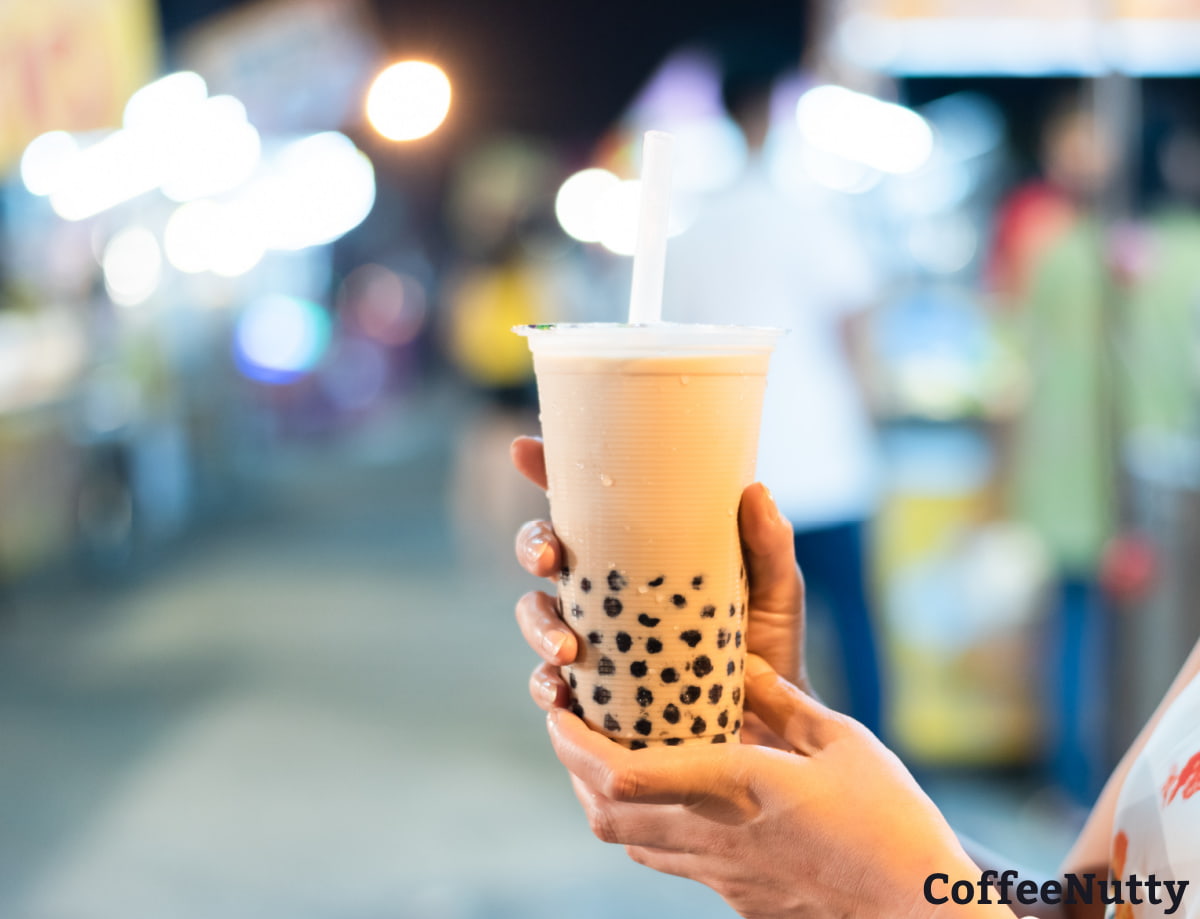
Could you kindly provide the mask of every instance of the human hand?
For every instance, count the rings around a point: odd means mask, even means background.
[[[756,483],[744,491],[739,510],[739,528],[749,584],[747,647],[796,684],[808,689],[803,664],[803,584],[795,563],[791,526],[779,513],[766,487]],[[531,592],[520,599],[515,612],[524,636],[545,661],[531,675],[530,690],[535,701],[545,709],[568,704],[570,694],[558,668],[574,661],[578,648],[576,637],[560,618],[554,597],[544,592]],[[524,568],[539,577],[557,577],[564,555],[548,521],[529,521],[517,533],[515,554]],[[512,444],[512,459],[517,469],[538,487],[547,487],[544,457],[541,439],[521,437]],[[773,742],[751,716],[744,726],[744,740],[751,742]]]
[[[712,888],[743,916],[764,919],[801,916],[912,917],[933,915],[935,908],[924,899],[924,879],[935,872],[963,878],[979,876],[948,824],[897,758],[861,724],[828,709],[780,676],[759,657],[749,655],[746,670],[746,704],[772,732],[786,740],[793,752],[743,744],[682,746],[631,751],[593,731],[570,712],[551,708],[547,724],[556,754],[569,771],[593,831],[603,841],[625,845],[632,859],[662,872],[692,878]]]

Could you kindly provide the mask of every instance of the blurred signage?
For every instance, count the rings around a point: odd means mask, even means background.
[[[851,64],[901,75],[963,74],[984,75],[1098,74],[1114,71],[1137,75],[1200,74],[1200,0],[1114,0],[1110,3],[1080,0],[857,0],[838,5],[839,25],[836,34],[836,51]]]
[[[156,5],[150,0],[1,0],[0,5],[0,174],[12,168],[31,139],[51,129],[82,131],[119,126],[125,100],[153,77],[159,56]]]
[[[232,93],[245,104],[249,120],[265,133],[284,133],[326,130],[359,119],[367,86],[384,58],[364,0],[260,0],[213,18],[187,33],[178,55],[180,65],[202,74],[213,92]]]

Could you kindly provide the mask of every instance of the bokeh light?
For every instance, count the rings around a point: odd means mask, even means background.
[[[440,126],[448,114],[451,102],[451,84],[445,73],[436,65],[421,61],[405,61],[388,67],[378,75],[369,90],[366,102],[367,118],[376,131],[388,139],[398,141],[415,140],[429,135]]]
[[[36,137],[25,149],[20,162],[20,175],[27,190],[33,195],[48,196],[59,188],[72,169],[80,151],[79,145],[73,136],[63,131],[52,131]]]
[[[886,173],[901,174],[918,170],[929,158],[933,149],[933,133],[927,121],[910,109],[834,85],[822,85],[803,93],[797,104],[797,120],[804,139],[816,148],[874,168]]]
[[[423,287],[413,277],[399,274],[381,265],[367,264],[354,269],[343,281],[338,294],[338,310],[353,322],[370,338],[383,345],[398,346],[411,342],[419,332],[426,317],[426,299]]]
[[[162,258],[158,243],[150,231],[141,227],[128,227],[115,234],[105,248],[102,261],[106,290],[115,304],[127,307],[136,306],[146,301],[156,291],[161,278]]]
[[[573,238],[582,242],[599,242],[604,233],[607,222],[607,207],[622,182],[617,176],[605,169],[589,168],[571,175],[561,186],[556,196],[555,205],[556,216],[564,231]]]
[[[216,96],[207,100],[193,112],[193,116],[187,123],[178,125],[178,129],[170,140],[164,139],[170,149],[161,183],[161,190],[165,196],[174,201],[182,202],[219,194],[238,187],[251,176],[259,162],[261,145],[258,131],[248,122],[244,105],[233,96]]]
[[[252,301],[238,318],[234,335],[234,353],[239,369],[248,377],[263,383],[280,384],[294,381],[316,366],[329,346],[331,327],[329,316],[322,307],[310,301],[274,293]]]
[[[619,255],[632,255],[636,248],[640,208],[641,180],[626,180],[619,183],[608,198],[601,230],[600,243],[608,250]]]

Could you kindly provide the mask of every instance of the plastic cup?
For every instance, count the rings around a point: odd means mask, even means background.
[[[572,692],[571,709],[595,729],[630,747],[737,741],[741,729],[747,587],[738,531],[738,508],[742,491],[754,478],[762,399],[770,354],[780,329],[655,323],[651,325],[590,324],[522,327],[515,331],[528,337],[537,376],[552,522],[565,553],[558,591],[561,616],[579,639],[578,659],[564,670]]]

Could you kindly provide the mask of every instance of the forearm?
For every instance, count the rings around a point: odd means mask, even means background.
[[[1029,916],[1038,919],[1098,919],[1103,916],[1104,905],[1098,900],[1090,905],[1071,897],[1069,880],[1062,872],[1048,873],[1017,865],[974,840],[960,835],[960,841],[971,860],[980,869],[973,880],[976,884],[986,875],[991,890],[990,899],[1006,899],[1018,916]],[[1100,878],[1107,878],[1107,868],[1101,866],[1090,870]]]

